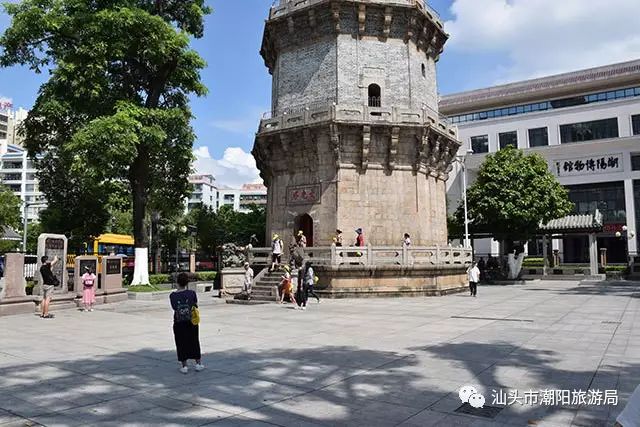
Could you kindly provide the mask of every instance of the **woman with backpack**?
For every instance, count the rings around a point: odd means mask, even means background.
[[[197,296],[194,291],[187,289],[188,283],[188,273],[178,273],[177,280],[178,289],[170,294],[170,299],[171,305],[174,311],[174,319],[173,328],[178,360],[181,363],[180,372],[184,374],[188,374],[187,360],[192,359],[196,361],[195,371],[201,371],[205,368],[201,362],[201,352],[199,338],[199,316]]]
[[[92,312],[93,310],[93,306],[96,302],[95,293],[96,276],[92,272],[89,267],[85,267],[85,272],[81,279],[83,286],[83,299],[84,311],[87,312],[87,311]]]
[[[307,261],[305,265],[303,280],[303,290],[302,309],[306,309],[306,306],[309,295],[311,295],[316,298],[318,303],[320,303],[320,299],[314,291],[314,285],[316,282],[316,276],[315,276],[311,261]]]

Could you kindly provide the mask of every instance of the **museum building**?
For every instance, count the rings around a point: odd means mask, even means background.
[[[603,213],[603,230],[598,235],[598,248],[606,248],[608,263],[624,263],[638,254],[638,234],[640,214],[637,210],[640,205],[640,60],[627,62],[443,96],[439,104],[439,110],[458,126],[459,138],[463,143],[459,154],[468,153],[465,158],[468,185],[473,184],[479,168],[488,153],[493,153],[510,145],[531,152],[539,153],[547,160],[550,170],[567,190],[577,213],[592,213],[597,209]],[[588,263],[588,236],[573,235],[553,240],[553,249],[558,251],[563,263]],[[462,166],[458,162],[447,183],[448,212],[453,214],[462,198]],[[501,253],[499,243],[489,238],[478,238],[473,241],[476,256],[497,255]],[[541,240],[534,240],[527,245],[528,255],[542,255]]]

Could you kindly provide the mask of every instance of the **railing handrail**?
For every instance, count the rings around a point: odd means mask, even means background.
[[[456,247],[448,245],[424,246],[333,246],[311,247],[305,248],[305,256],[318,265],[331,265],[335,266],[345,264],[375,265],[392,264],[407,266],[419,264],[444,265],[466,265],[472,261],[472,248]],[[268,255],[272,252],[271,248],[250,248],[248,252],[249,263],[254,264],[261,260],[270,263]],[[396,253],[391,256],[384,256],[383,253]]]

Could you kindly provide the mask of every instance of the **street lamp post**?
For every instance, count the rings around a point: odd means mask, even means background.
[[[466,164],[465,164],[467,155],[473,154],[473,150],[469,149],[465,154],[455,157],[461,166],[463,174],[462,179],[462,193],[464,208],[464,231],[465,235],[464,240],[464,247],[469,248],[471,247],[469,231],[468,225],[469,223],[468,215],[467,196],[467,175]]]
[[[23,239],[22,250],[26,255],[27,239],[27,233],[28,223],[27,216],[28,208],[34,206],[46,206],[46,204],[40,201],[36,202],[30,202],[24,201],[23,220]]]

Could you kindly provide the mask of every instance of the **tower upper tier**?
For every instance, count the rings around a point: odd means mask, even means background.
[[[389,107],[437,110],[436,63],[448,37],[438,16],[421,0],[281,0],[279,4],[271,8],[265,27],[261,51],[265,63],[273,77],[272,114],[278,115],[284,112],[311,104],[329,102],[345,105],[366,105],[376,107]]]

